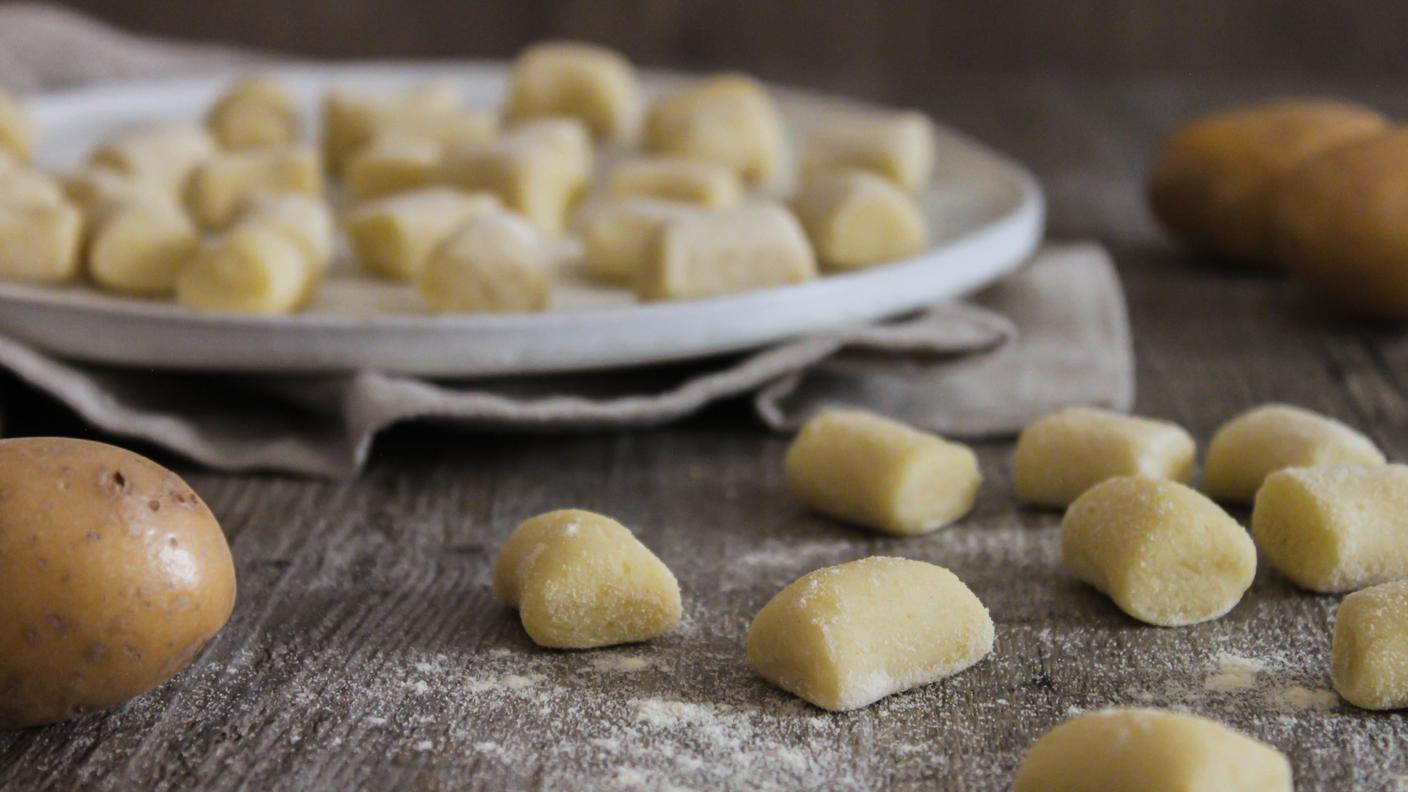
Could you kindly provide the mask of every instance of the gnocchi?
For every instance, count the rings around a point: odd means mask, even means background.
[[[451,188],[432,187],[406,192],[362,204],[351,211],[345,221],[346,231],[359,260],[366,268],[383,277],[399,280],[410,280],[420,273],[429,255],[458,228],[475,215],[499,208],[500,204],[493,195],[484,193],[465,193]]]
[[[107,291],[143,296],[168,296],[174,293],[178,272],[195,254],[199,245],[199,237],[193,223],[174,204],[164,201],[149,202],[133,201],[109,205],[96,216],[88,241],[87,269],[94,282]]]
[[[781,118],[765,88],[752,78],[736,74],[724,74],[700,80],[655,101],[649,108],[644,125],[644,145],[649,152],[711,161],[734,169],[750,184],[766,184],[776,179],[783,169],[786,156],[786,140]]]
[[[597,280],[616,283],[632,283],[646,265],[654,237],[665,224],[691,216],[701,210],[692,205],[644,198],[636,198],[611,202],[593,207],[584,220],[582,235],[586,273]]]
[[[451,148],[442,166],[443,182],[470,191],[486,191],[494,193],[507,208],[524,216],[539,230],[548,235],[557,235],[565,229],[568,212],[585,191],[590,167],[590,145],[583,151],[580,127],[553,124],[511,134],[490,143]],[[575,127],[579,132],[565,131]]]
[[[694,204],[702,207],[719,209],[734,206],[742,200],[744,188],[736,172],[729,168],[710,162],[673,157],[649,156],[628,160],[619,164],[610,171],[608,191],[613,200],[642,197]]]
[[[967,447],[911,428],[893,420],[859,410],[831,410],[808,420],[786,453],[784,467],[786,484],[808,507],[822,514],[888,534],[909,535],[931,532],[962,517],[972,508],[982,479],[975,454]]]
[[[212,157],[197,167],[190,177],[188,200],[191,212],[202,227],[213,230],[225,229],[236,217],[241,203],[250,196],[262,192],[284,192],[312,196],[321,195],[323,185],[321,168],[315,151],[308,146],[295,145],[258,148],[223,153]]]
[[[549,250],[531,225],[513,214],[489,210],[472,216],[430,254],[418,278],[417,286],[432,309],[442,313],[492,313],[541,311],[547,307],[552,273],[552,258]]]
[[[910,196],[894,184],[878,176],[859,170],[825,174],[811,179],[792,203],[792,209],[804,227],[822,267],[834,270],[852,270],[890,262],[913,255],[923,250],[928,240],[927,220],[920,208]]]
[[[414,123],[405,119],[424,117],[437,118],[453,113],[460,108],[461,98],[456,88],[445,83],[431,83],[397,94],[369,94],[337,89],[328,92],[323,98],[321,143],[324,165],[330,174],[341,177],[347,159],[376,137],[390,119],[397,119],[398,124]]]
[[[84,228],[83,214],[78,208],[65,202],[57,204],[0,204],[0,278],[38,283],[60,283],[72,280],[79,274],[81,262],[80,252]]]
[[[435,180],[444,155],[444,148],[436,142],[417,138],[377,139],[360,150],[349,159],[344,172],[344,185],[349,195],[356,201],[367,201],[427,186]]]
[[[1332,680],[1335,688],[1346,701],[1361,708],[1383,710],[1408,708],[1408,578],[1367,588],[1349,595],[1341,602],[1335,619],[1332,653]]]
[[[808,180],[830,171],[860,169],[874,173],[913,193],[919,193],[930,183],[936,158],[933,123],[923,114],[912,110],[898,113],[859,115],[819,127],[806,139],[802,159],[802,172]]]
[[[301,307],[310,296],[316,275],[299,243],[276,224],[265,222],[245,222],[237,225],[205,244],[197,254],[178,274],[175,296],[180,303],[197,311],[273,315],[292,313]]]
[[[170,195],[181,196],[188,180],[196,167],[217,153],[216,141],[203,126],[185,123],[162,123],[137,128],[120,134],[94,149],[89,158],[89,165],[111,168],[130,177],[158,185]]]
[[[537,645],[553,648],[582,649],[644,641],[660,635],[678,623],[683,613],[679,585],[667,566],[621,524],[608,517],[583,510],[565,509],[540,515],[519,524],[502,547],[493,567],[492,584],[496,598],[517,609],[524,629]]]
[[[290,95],[279,80],[270,76],[254,75],[237,80],[212,107],[207,116],[206,124],[220,145],[228,149],[254,148],[295,143],[299,135],[299,122],[297,110]]]
[[[785,208],[775,204],[757,204],[724,211],[701,213],[664,224],[652,237],[648,254],[634,282],[636,296],[647,301],[695,299],[807,281],[817,277],[817,267],[812,249],[799,223]]]
[[[1123,476],[1104,481],[1080,495],[1067,510],[1061,524],[1061,559],[1072,574],[1110,597],[1119,608],[1135,619],[1158,626],[1185,626],[1221,617],[1235,606],[1252,583],[1256,569],[1256,548],[1244,529],[1212,501],[1177,481],[1143,476]]]
[[[629,61],[612,51],[598,46],[572,42],[546,42],[527,48],[515,61],[511,69],[505,113],[509,119],[515,121],[546,116],[572,116],[584,122],[598,140],[613,140],[629,137],[637,120],[640,99],[635,72]]]
[[[0,156],[10,155],[20,164],[26,163],[30,160],[38,135],[37,127],[18,97],[0,88]]]
[[[1250,503],[1267,475],[1283,468],[1337,465],[1377,465],[1385,462],[1384,456],[1371,440],[1342,423],[1311,411],[1289,405],[1268,404],[1238,415],[1219,428],[1210,443],[1203,471],[1204,487],[1213,498],[1231,502]]]
[[[894,557],[872,557],[815,571],[789,584],[760,610],[748,629],[746,648],[748,665],[763,678],[824,710],[839,711],[858,709],[885,697],[946,678],[973,666],[991,652],[996,634],[989,612],[971,590],[948,569],[924,562]]]

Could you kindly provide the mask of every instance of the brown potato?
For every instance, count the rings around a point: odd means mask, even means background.
[[[1355,316],[1385,319],[1408,319],[1408,204],[1408,127],[1398,127],[1394,131],[1323,154],[1287,178],[1275,198],[1273,217],[1277,255],[1287,270],[1321,297]]]
[[[1387,119],[1372,109],[1344,102],[1316,100],[1295,100],[1270,103],[1203,116],[1177,129],[1164,143],[1150,176],[1149,199],[1155,216],[1170,233],[1211,250],[1237,263],[1265,267],[1274,267],[1270,225],[1270,207],[1276,187],[1287,174],[1316,155],[1337,146],[1380,133],[1387,128]]]
[[[179,477],[139,455],[106,444],[66,438],[0,439],[0,728],[18,728],[60,721],[117,705],[159,685],[186,666],[229,619],[235,599],[235,572],[226,539],[207,506]]]

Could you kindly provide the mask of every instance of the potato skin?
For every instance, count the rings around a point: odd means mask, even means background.
[[[207,506],[179,477],[143,457],[110,445],[66,438],[0,439],[0,728],[17,728],[55,722],[117,705],[151,689],[180,671],[227,622],[236,598],[235,570],[225,537]]]
[[[1149,200],[1155,217],[1172,234],[1219,254],[1235,264],[1266,268],[1275,267],[1271,225],[1272,199],[1283,178],[1319,153],[1381,133],[1389,123],[1378,111],[1351,103],[1325,100],[1287,100],[1211,114],[1197,118],[1172,132],[1157,156],[1149,181]]]
[[[1408,127],[1397,127],[1391,132],[1322,154],[1287,178],[1277,194],[1273,214],[1278,256],[1288,271],[1316,295],[1349,314],[1364,318],[1397,320],[1408,319]]]

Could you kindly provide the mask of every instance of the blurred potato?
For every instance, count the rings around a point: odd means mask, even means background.
[[[1381,135],[1322,154],[1287,178],[1275,198],[1272,214],[1277,257],[1288,271],[1316,294],[1353,316],[1382,319],[1408,319],[1408,125]]]
[[[1264,267],[1274,267],[1270,217],[1272,199],[1280,182],[1291,172],[1318,154],[1338,146],[1378,134],[1387,128],[1388,122],[1379,112],[1353,103],[1325,100],[1289,100],[1230,110],[1197,118],[1174,131],[1164,144],[1155,161],[1149,184],[1149,199],[1156,218],[1172,234],[1217,253],[1236,263]]]

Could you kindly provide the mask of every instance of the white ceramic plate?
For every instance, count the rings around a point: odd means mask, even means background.
[[[368,369],[423,375],[466,377],[610,368],[684,359],[753,348],[794,337],[893,316],[976,290],[1016,268],[1032,253],[1042,234],[1044,205],[1037,183],[1022,167],[956,132],[939,128],[937,179],[923,199],[934,234],[931,248],[912,259],[855,273],[824,277],[808,283],[691,302],[635,305],[624,290],[600,287],[566,273],[549,312],[540,314],[439,316],[427,315],[410,287],[375,281],[343,262],[308,311],[284,318],[197,314],[170,303],[105,295],[82,285],[58,289],[0,282],[0,332],[65,357],[120,365],[198,370],[311,372]],[[46,167],[71,168],[97,140],[116,130],[155,120],[198,118],[228,80],[205,78],[99,86],[35,97],[30,106],[45,131],[39,161]],[[322,92],[332,85],[395,88],[446,78],[462,86],[470,106],[494,108],[502,95],[506,69],[499,63],[331,65],[283,72],[311,121]],[[776,98],[794,131],[846,114],[873,108],[839,99],[777,88]],[[648,74],[646,92],[657,92],[683,79],[680,75]]]

